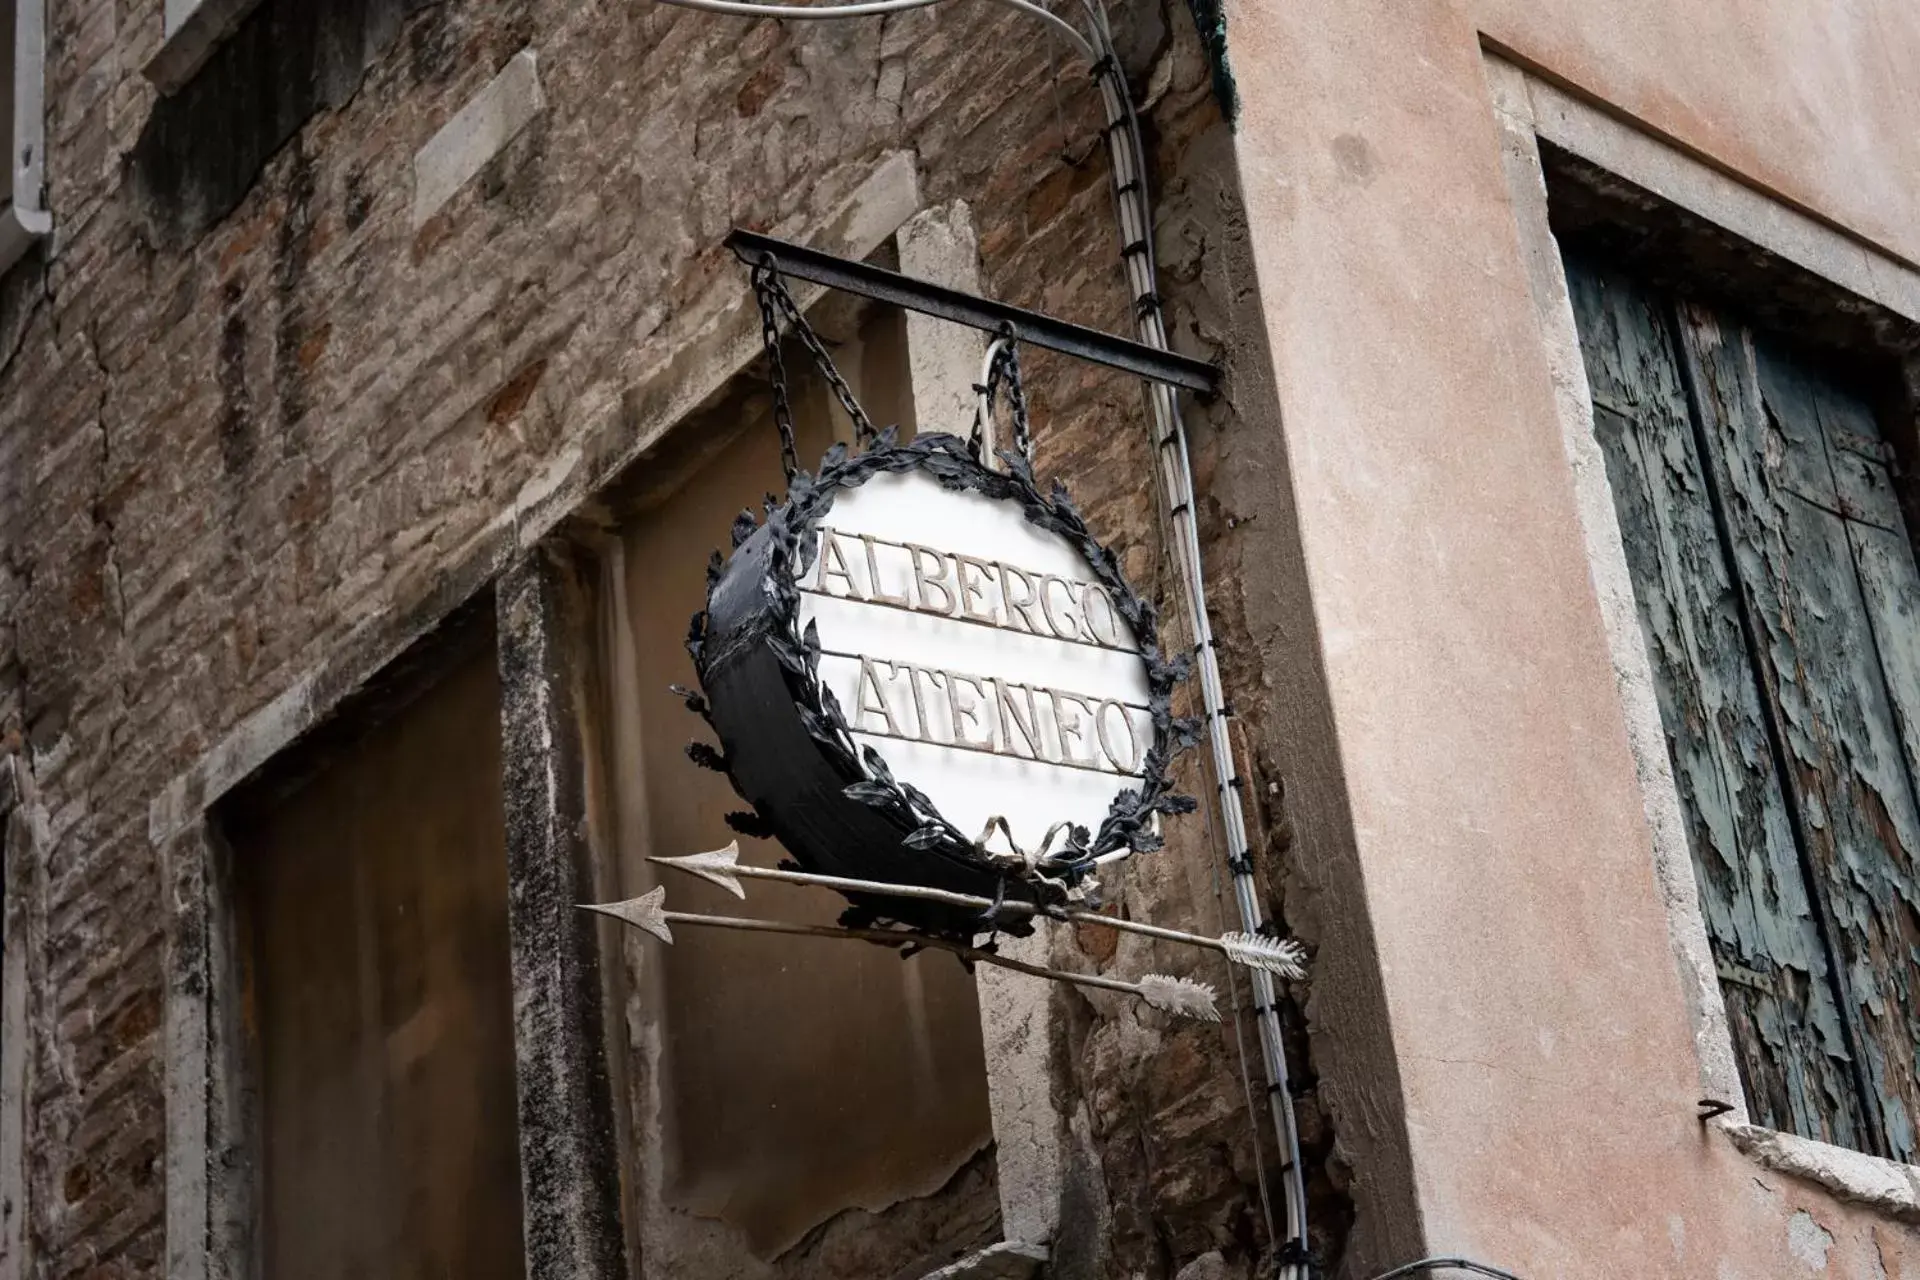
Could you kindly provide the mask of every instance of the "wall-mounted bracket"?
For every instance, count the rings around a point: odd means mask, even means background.
[[[746,263],[759,266],[770,255],[780,273],[996,334],[1011,327],[1017,340],[1206,395],[1213,395],[1220,381],[1220,370],[1208,362],[925,281],[867,263],[850,260],[743,229],[735,229],[724,243]]]

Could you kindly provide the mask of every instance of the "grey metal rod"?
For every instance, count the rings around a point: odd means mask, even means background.
[[[749,265],[760,265],[770,256],[781,273],[996,334],[1011,328],[1017,341],[1046,348],[1115,368],[1156,382],[1211,395],[1219,385],[1220,371],[1208,362],[1035,312],[925,281],[867,263],[854,261],[743,229],[735,229],[724,243]]]
[[[685,856],[649,856],[648,861],[703,878],[744,897],[737,880],[745,878],[830,889],[845,894],[864,893],[1044,917],[1058,921],[1102,927],[1215,951],[1242,965],[1298,978],[1304,976],[1303,953],[1290,941],[1245,934],[1211,937],[1075,908],[1010,899],[997,903],[992,899],[928,886],[872,881],[739,863],[737,840],[720,850]]]

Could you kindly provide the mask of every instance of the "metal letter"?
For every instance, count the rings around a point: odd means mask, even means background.
[[[863,656],[857,681],[856,694],[855,727],[859,725],[862,717],[870,713],[879,715],[885,723],[888,736],[901,737],[897,723],[889,705],[885,689],[881,684],[874,669],[876,664],[872,658]],[[872,699],[867,696],[870,687],[873,694]]]
[[[953,558],[956,566],[955,573],[959,596],[960,617],[999,626],[998,612],[981,583],[969,579],[969,569],[985,576],[993,573],[990,563],[956,553]],[[976,597],[987,602],[986,612],[977,612],[972,603]]]
[[[1091,755],[1084,758],[1076,756],[1069,746],[1069,738],[1084,741],[1083,729],[1077,725],[1070,726],[1064,713],[1063,704],[1069,702],[1077,704],[1091,717],[1094,711],[1094,704],[1087,698],[1053,689],[1047,689],[1054,715],[1057,732],[1060,742],[1062,763],[1091,767],[1097,763]]]
[[[904,593],[896,597],[885,593],[881,583],[875,552],[875,539],[862,533],[859,537],[864,545],[867,566],[869,571],[869,592],[872,599],[880,603],[909,607],[910,597]]]
[[[949,616],[956,614],[958,600],[955,593],[947,582],[948,571],[946,553],[914,544],[906,544],[912,563],[913,575],[918,597],[917,607],[920,611]],[[944,602],[939,608],[931,608],[928,603],[928,591],[930,587],[936,589]],[[930,576],[926,573],[922,557],[932,557],[938,573]]]
[[[955,744],[992,749],[993,743],[990,726],[986,741],[968,738],[963,725],[969,719],[977,723],[981,720],[981,709],[979,703],[968,706],[962,706],[958,692],[958,685],[964,683],[971,685],[981,699],[987,697],[985,685],[978,678],[950,671],[943,671],[947,686],[949,710],[952,716],[952,731]]]
[[[1096,735],[1103,753],[1116,770],[1124,774],[1136,774],[1139,770],[1141,752],[1131,719],[1124,705],[1114,700],[1102,700],[1095,716]],[[1110,739],[1108,716],[1109,709],[1120,713],[1123,733],[1129,750],[1128,758],[1123,762]]]
[[[1066,580],[1050,575],[1044,575],[1041,590],[1041,605],[1049,627],[1056,637],[1069,640],[1078,640],[1083,638],[1078,627],[1078,619],[1071,609],[1073,598],[1072,586]],[[1056,616],[1051,588],[1059,586],[1067,599],[1065,614],[1067,625],[1063,628],[1060,619]]]
[[[1001,740],[1004,745],[1003,753],[1019,758],[1013,742],[1013,729],[1017,727],[1026,741],[1028,757],[1038,760],[1045,760],[1036,726],[1037,719],[1032,688],[995,678],[991,682],[995,689]],[[1025,695],[1026,710],[1023,718],[1009,690],[1018,690]]]
[[[919,679],[924,675],[931,681],[940,674],[908,663],[897,663],[897,667],[906,669],[918,719],[918,737],[921,742],[936,743],[927,714],[927,708]]]
[[[834,531],[823,529],[821,537],[820,570],[816,588],[821,594],[835,595],[827,590],[827,578],[832,577],[844,580],[846,587],[844,598],[859,600],[863,598],[847,566],[843,552],[839,549]]]
[[[1117,612],[1111,598],[1103,587],[1095,583],[1083,584],[1080,594],[1081,600],[1081,616],[1090,638],[1104,646],[1118,649],[1123,647]],[[1097,600],[1100,607],[1098,612],[1104,615],[1106,635],[1101,635],[1101,629],[1095,622],[1096,610],[1094,606]]]
[[[1035,586],[1027,572],[1015,566],[997,562],[1002,588],[1002,597],[1006,607],[1008,629],[1014,629],[1016,616],[1024,626],[1026,631],[1036,634],[1046,634],[1041,624],[1034,619],[1032,611],[1038,602]],[[1017,581],[1025,592],[1022,598],[1016,599],[1012,585]]]

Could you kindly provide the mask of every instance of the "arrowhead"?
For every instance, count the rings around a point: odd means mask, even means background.
[[[734,871],[739,859],[738,841],[732,841],[726,847],[716,850],[675,857],[649,857],[649,861],[688,872],[726,889],[739,899],[747,897]]]
[[[649,933],[670,945],[674,941],[664,911],[665,886],[659,886],[640,897],[612,904],[579,904],[581,909],[603,914]]]

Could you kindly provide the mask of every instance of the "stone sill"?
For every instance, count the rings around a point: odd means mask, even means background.
[[[167,0],[164,19],[165,37],[161,46],[142,68],[143,74],[164,94],[171,94],[187,83],[225,39],[258,4],[260,0]]]
[[[1904,1223],[1920,1225],[1920,1168],[1807,1138],[1747,1124],[1721,1122],[1721,1126],[1737,1149],[1765,1168],[1813,1182],[1842,1200],[1874,1210]]]

